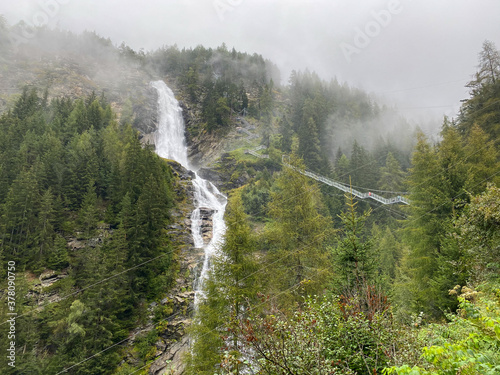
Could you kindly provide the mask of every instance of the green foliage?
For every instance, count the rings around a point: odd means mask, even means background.
[[[245,212],[252,217],[253,220],[262,220],[266,217],[267,211],[267,205],[270,199],[271,177],[266,168],[263,172],[258,172],[254,180],[243,188],[241,192],[242,201],[244,205]]]
[[[448,277],[448,284],[444,289],[435,287],[434,282],[440,271],[439,267],[448,258],[442,258],[444,247],[443,237],[451,228],[450,222],[457,203],[452,199],[462,192],[463,176],[459,174],[459,182],[455,178],[455,170],[464,164],[457,165],[455,151],[460,150],[459,141],[456,137],[456,132],[445,124],[443,141],[438,149],[430,145],[423,134],[417,134],[418,141],[412,159],[413,166],[410,170],[408,181],[410,189],[410,199],[412,203],[409,208],[410,216],[405,228],[406,234],[405,242],[408,246],[409,251],[403,258],[398,279],[399,295],[405,300],[397,302],[415,312],[423,311],[435,316],[439,316],[450,300],[447,296],[447,290],[453,287],[458,281]]]
[[[155,329],[150,331],[150,332],[138,338],[135,342],[135,347],[137,351],[139,358],[143,361],[147,361],[153,358],[155,354],[156,350],[155,343],[158,339],[158,335]]]
[[[99,212],[97,205],[97,195],[95,191],[95,183],[91,180],[88,185],[86,194],[84,195],[83,200],[79,214],[79,219],[81,227],[87,238],[91,236],[97,225]]]
[[[323,327],[320,312],[308,306],[305,310],[296,312],[288,319],[278,311],[272,311],[265,317],[255,316],[243,322],[238,328],[247,345],[251,348],[257,356],[256,367],[260,368],[260,373],[275,374],[327,374],[334,373],[342,368],[344,374],[354,374],[353,370],[349,371],[343,363],[338,366],[339,362],[330,360],[324,356],[325,347]]]
[[[400,192],[404,190],[404,182],[405,174],[401,169],[400,164],[390,151],[388,152],[385,164],[385,166],[380,169],[381,174],[379,184],[379,188],[385,190],[396,192]]]
[[[161,76],[167,75],[179,78],[179,82],[192,101],[201,103],[203,127],[207,132],[225,134],[229,129],[230,123],[230,116],[235,113],[243,113],[258,118],[262,115],[265,119],[269,120],[273,105],[272,98],[272,80],[279,80],[279,72],[275,65],[261,56],[256,54],[241,53],[234,50],[230,51],[223,45],[215,49],[198,46],[193,49],[184,49],[180,50],[175,46],[160,49],[146,56],[147,63]]]
[[[18,315],[27,314],[18,320],[16,345],[18,349],[19,373],[48,374],[68,369],[68,373],[81,374],[111,373],[119,364],[118,347],[95,357],[93,355],[124,339],[141,312],[141,305],[145,299],[154,297],[170,286],[173,272],[170,244],[165,231],[173,201],[171,181],[172,176],[168,166],[148,148],[142,148],[136,131],[118,126],[106,101],[93,95],[73,102],[68,99],[55,99],[47,104],[47,95],[40,99],[34,91],[24,90],[13,111],[4,113],[0,118],[0,262],[15,261],[18,274]],[[49,287],[41,285],[28,287],[23,270],[30,271],[38,275],[46,269],[53,270],[62,278]],[[67,297],[38,309],[41,296],[49,293]],[[86,246],[70,252],[68,246],[70,237]],[[2,334],[0,340],[3,347],[8,336]],[[155,258],[155,262],[139,264]],[[133,268],[121,274],[126,268]]]
[[[267,255],[268,261],[273,267],[271,274],[273,288],[278,291],[287,290],[301,285],[300,293],[295,292],[293,299],[297,301],[301,300],[300,294],[316,294],[326,286],[331,272],[326,245],[330,239],[331,234],[330,217],[322,215],[324,211],[321,194],[316,184],[293,168],[284,168],[276,180],[271,191],[271,199],[268,206],[269,215],[272,220],[267,226],[266,236],[269,248]],[[297,168],[304,168],[301,161],[292,155],[290,163]]]
[[[498,182],[500,178],[497,173],[500,169],[499,154],[492,140],[488,141],[488,136],[479,126],[475,125],[471,129],[464,148],[464,152],[467,156],[466,173],[466,179],[464,189],[470,194],[474,195],[484,191],[488,182]]]
[[[380,277],[380,281],[384,286],[384,290],[390,290],[395,280],[397,267],[399,264],[402,254],[401,244],[396,237],[390,227],[386,226],[385,231],[381,228],[374,224],[372,228],[371,235],[373,243],[374,253],[378,255],[378,261],[375,262],[378,266],[378,276]]]
[[[424,367],[406,365],[388,368],[385,374],[437,374],[441,375],[452,374],[483,374],[490,375],[497,374],[500,368],[500,294],[498,289],[486,289],[486,293],[478,298],[478,294],[464,286],[462,290],[462,295],[458,297],[460,304],[460,314],[446,327],[445,335],[452,336],[447,331],[452,332],[466,325],[467,329],[461,338],[453,340],[445,339],[444,344],[424,347],[422,356],[426,362]],[[451,291],[456,294],[458,287]]]
[[[69,265],[69,259],[67,245],[66,240],[60,235],[56,235],[53,245],[53,248],[51,252],[47,261],[47,266],[52,269],[57,270],[61,270],[65,268]]]
[[[458,123],[458,127],[463,134],[468,134],[473,126],[478,125],[487,134],[490,140],[496,141],[500,134],[500,82],[499,78],[500,70],[500,55],[494,44],[490,41],[485,41],[480,55],[478,70],[475,75],[473,80],[466,86],[470,88],[471,97],[463,104]]]
[[[367,374],[379,373],[389,361],[388,357],[393,351],[391,346],[395,333],[391,316],[386,306],[380,305],[367,314],[359,310],[359,304],[354,300],[342,302],[335,297],[308,298],[300,310],[287,314],[273,307],[264,317],[254,314],[240,324],[236,329],[246,344],[257,356],[257,366],[261,369],[261,373],[278,374],[328,374],[332,373],[353,374]]]
[[[355,140],[352,147],[351,158],[349,161],[349,166],[351,181],[354,186],[361,186],[366,187],[377,186],[377,181],[379,180],[378,169],[374,167],[375,163],[371,156],[363,146],[359,145]]]
[[[334,267],[334,289],[336,293],[348,295],[357,295],[360,291],[363,285],[374,283],[374,274],[375,269],[374,264],[376,257],[372,250],[372,242],[364,240],[364,223],[370,214],[369,210],[359,217],[356,211],[357,202],[354,202],[353,196],[345,194],[346,200],[347,210],[340,215],[342,225],[338,239],[338,244],[332,251]]]
[[[456,220],[456,224],[459,230],[458,235],[458,240],[466,259],[468,273],[473,281],[478,282],[491,277],[498,278],[500,262],[500,189],[490,184],[484,193],[471,198],[471,202],[467,206],[461,216]]]

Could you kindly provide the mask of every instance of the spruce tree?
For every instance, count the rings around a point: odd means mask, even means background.
[[[68,266],[69,260],[67,242],[65,238],[58,234],[57,234],[53,243],[53,247],[49,253],[47,260],[47,264],[49,268],[56,270],[60,270]]]
[[[38,186],[33,169],[23,170],[12,184],[9,190],[5,201],[1,208],[0,231],[2,247],[4,252],[4,256],[16,261],[21,265],[31,263],[35,258],[39,250],[36,245],[36,237],[37,217],[39,206],[39,195]]]
[[[436,149],[429,144],[423,133],[417,133],[417,142],[412,157],[412,167],[409,174],[408,181],[411,204],[408,209],[410,216],[406,223],[405,234],[405,240],[408,250],[405,254],[399,271],[397,284],[399,289],[396,293],[405,299],[397,302],[414,311],[424,311],[433,315],[440,315],[440,308],[436,295],[445,292],[434,288],[432,281],[439,267],[438,257],[441,247],[441,240],[450,220],[451,207],[452,203],[447,192],[442,190],[445,180],[441,163]]]
[[[483,48],[479,56],[479,62],[478,69],[473,80],[466,86],[470,88],[470,93],[471,97],[463,104],[458,123],[458,129],[465,135],[469,134],[471,128],[477,123],[489,137],[490,140],[496,141],[500,135],[500,81],[498,78],[500,75],[500,54],[493,43],[486,40],[483,44]]]
[[[464,187],[466,176],[466,170],[465,157],[463,143],[458,131],[445,119],[441,133],[442,139],[437,148],[437,154],[441,169],[441,173],[433,178],[440,179],[442,185],[440,189],[444,195],[444,200],[440,209],[443,213],[443,216],[447,214],[456,214],[456,210],[462,208],[466,197]]]
[[[500,178],[496,172],[500,171],[499,153],[495,148],[493,140],[488,140],[488,136],[477,124],[472,127],[464,148],[464,152],[466,159],[466,169],[467,167],[466,180],[464,186],[464,190],[470,194],[475,195],[484,191],[488,182],[495,182],[500,183]]]
[[[341,182],[348,183],[349,183],[349,178],[350,164],[349,160],[346,156],[345,154],[341,153],[341,150],[339,149],[340,153],[341,154],[337,153],[337,157],[335,161],[335,178]]]
[[[319,138],[317,127],[314,120],[311,116],[307,121],[306,127],[304,126],[302,131],[299,135],[299,149],[298,151],[300,155],[304,160],[307,167],[314,171],[321,173],[321,172],[325,172],[325,164],[322,155]]]
[[[39,256],[38,261],[43,262],[46,254],[49,253],[50,249],[53,245],[54,237],[55,233],[54,228],[54,220],[55,216],[54,203],[54,199],[50,187],[41,197],[40,209],[38,217],[37,229],[38,227],[37,239],[39,251]]]
[[[391,152],[388,152],[385,164],[385,166],[380,169],[381,174],[378,186],[380,189],[397,192],[401,192],[404,188],[404,181],[405,177],[404,173],[401,169],[400,165],[398,161]]]
[[[295,292],[292,300],[298,301],[300,293],[309,294],[318,293],[325,287],[330,274],[330,267],[326,245],[331,235],[331,219],[323,214],[324,209],[320,192],[316,184],[307,177],[299,173],[295,168],[304,168],[302,161],[292,154],[290,162],[294,168],[285,168],[276,180],[271,192],[271,199],[268,206],[269,215],[272,220],[267,227],[267,236],[270,246],[268,254],[268,260],[273,266],[271,273],[271,284],[278,292],[302,285],[299,295]]]
[[[354,202],[353,194],[346,194],[346,200],[347,210],[341,213],[340,217],[342,224],[339,234],[337,236],[337,245],[333,248],[334,280],[333,285],[335,293],[351,296],[359,295],[364,287],[375,284],[375,275],[376,257],[373,251],[373,246],[371,241],[365,238],[364,227],[365,222],[370,214],[371,210],[359,215],[356,211],[357,202]]]
[[[95,191],[95,184],[92,179],[87,186],[87,190],[83,198],[83,201],[79,213],[79,220],[80,226],[86,237],[89,238],[93,233],[97,226],[98,221],[99,217],[99,213],[97,205],[97,195]]]

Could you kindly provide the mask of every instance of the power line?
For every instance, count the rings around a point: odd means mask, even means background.
[[[254,275],[259,272],[267,268],[271,265],[299,251],[307,248],[317,241],[326,237],[326,235],[323,235],[314,240],[307,245],[295,250],[271,263],[263,267],[259,268],[259,270],[244,278],[239,280],[240,283],[249,277]],[[112,348],[130,339],[128,338],[118,343],[112,345],[95,354],[72,366],[73,367],[95,357],[97,355]],[[415,221],[420,219],[437,209],[448,203],[448,199],[447,201],[436,207],[415,218],[409,220],[411,221]],[[286,293],[299,286],[302,283],[300,282],[272,297],[275,298],[282,294]],[[472,187],[475,187],[481,184],[495,176],[500,174],[500,171],[499,171],[489,176]],[[201,339],[210,333],[215,332],[224,326],[219,326],[202,335]],[[267,301],[260,304],[254,306],[248,309],[247,312],[261,306],[267,302]],[[466,192],[462,192],[449,199],[449,201],[452,201]],[[133,374],[148,366],[150,364],[147,364],[136,370],[129,375]],[[66,369],[56,374],[57,375],[67,371],[69,369]],[[161,320],[164,321],[168,319],[168,318]]]
[[[148,263],[168,254],[174,251],[168,252],[135,266],[107,278],[103,279],[80,290],[62,297],[64,299],[81,292],[92,287],[109,280],[124,273]],[[71,368],[76,366],[96,356],[101,353],[114,347],[128,340],[129,338],[116,343],[109,347],[80,362],[80,363],[73,365]],[[449,202],[445,202],[420,216],[409,221],[417,220],[439,208],[448,203]],[[454,165],[457,165],[466,161],[468,158],[481,150],[487,146],[487,144],[480,149],[473,153],[469,155],[459,162]],[[485,179],[479,183],[474,186],[476,186],[490,179],[500,173],[500,171]],[[500,101],[499,99],[498,101],[491,103],[485,107],[471,113],[478,112]],[[37,310],[46,306],[51,303],[46,304],[32,310],[27,313],[18,317],[28,314],[33,311]],[[466,192],[463,192],[450,199],[454,199]],[[434,177],[445,172],[445,170],[435,175]],[[291,288],[297,287],[300,283],[293,286]],[[284,293],[288,291],[284,291],[274,297]],[[373,161],[365,165],[365,166],[373,163]],[[65,372],[70,369],[69,368],[62,371]],[[267,266],[262,268],[259,272],[263,269],[267,268]],[[177,313],[169,317],[170,318],[179,313]],[[420,185],[426,182],[422,182]],[[0,325],[3,324],[5,323],[0,323]],[[59,302],[58,300],[54,302]],[[427,181],[431,179],[425,180]]]

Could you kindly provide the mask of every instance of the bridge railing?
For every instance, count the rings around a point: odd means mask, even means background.
[[[371,192],[365,193],[359,191],[348,186],[338,182],[326,177],[322,176],[310,171],[300,169],[291,165],[285,161],[285,155],[282,158],[282,164],[287,167],[295,170],[304,175],[331,186],[343,191],[350,193],[356,197],[361,199],[365,199],[369,198],[379,202],[386,205],[390,204],[401,203],[405,204],[410,205],[410,201],[406,198],[399,195],[395,197],[387,198],[381,196]]]

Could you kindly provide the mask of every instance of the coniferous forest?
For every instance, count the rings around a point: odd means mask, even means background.
[[[203,296],[195,308],[192,300],[175,303],[193,292],[196,267],[184,268],[182,261],[194,247],[173,235],[178,223],[190,222],[186,212],[192,203],[187,187],[193,177],[174,162],[158,157],[141,122],[148,104],[156,112],[156,100],[137,94],[137,80],[129,87],[111,88],[91,75],[82,91],[57,92],[43,80],[32,82],[6,98],[0,121],[0,343],[3,352],[9,349],[9,276],[15,264],[15,368],[4,352],[0,357],[1,374],[298,374],[500,374],[500,52],[491,41],[478,46],[478,67],[467,87],[470,95],[454,118],[444,117],[437,137],[433,137],[367,92],[336,80],[325,81],[312,71],[294,71],[283,84],[277,66],[261,56],[226,48],[191,48],[165,47],[146,53],[124,45],[118,47],[94,33],[73,34],[47,29],[31,43],[41,43],[46,38],[73,42],[51,65],[65,61],[66,74],[80,76],[67,66],[84,46],[86,62],[116,65],[139,76],[145,88],[151,80],[164,79],[182,104],[189,152],[228,198],[225,214],[226,233],[212,261]],[[386,205],[345,192],[302,174],[306,170],[361,192],[389,198],[405,196],[409,203]],[[169,359],[154,371],[164,350],[190,337],[176,371],[168,372]],[[24,70],[43,70],[42,59],[20,51]],[[1,43],[2,61],[7,72],[17,64],[11,46]],[[208,147],[217,151],[205,160],[202,155]],[[179,331],[175,315],[186,316]],[[0,21],[0,33],[7,33],[10,26]]]

